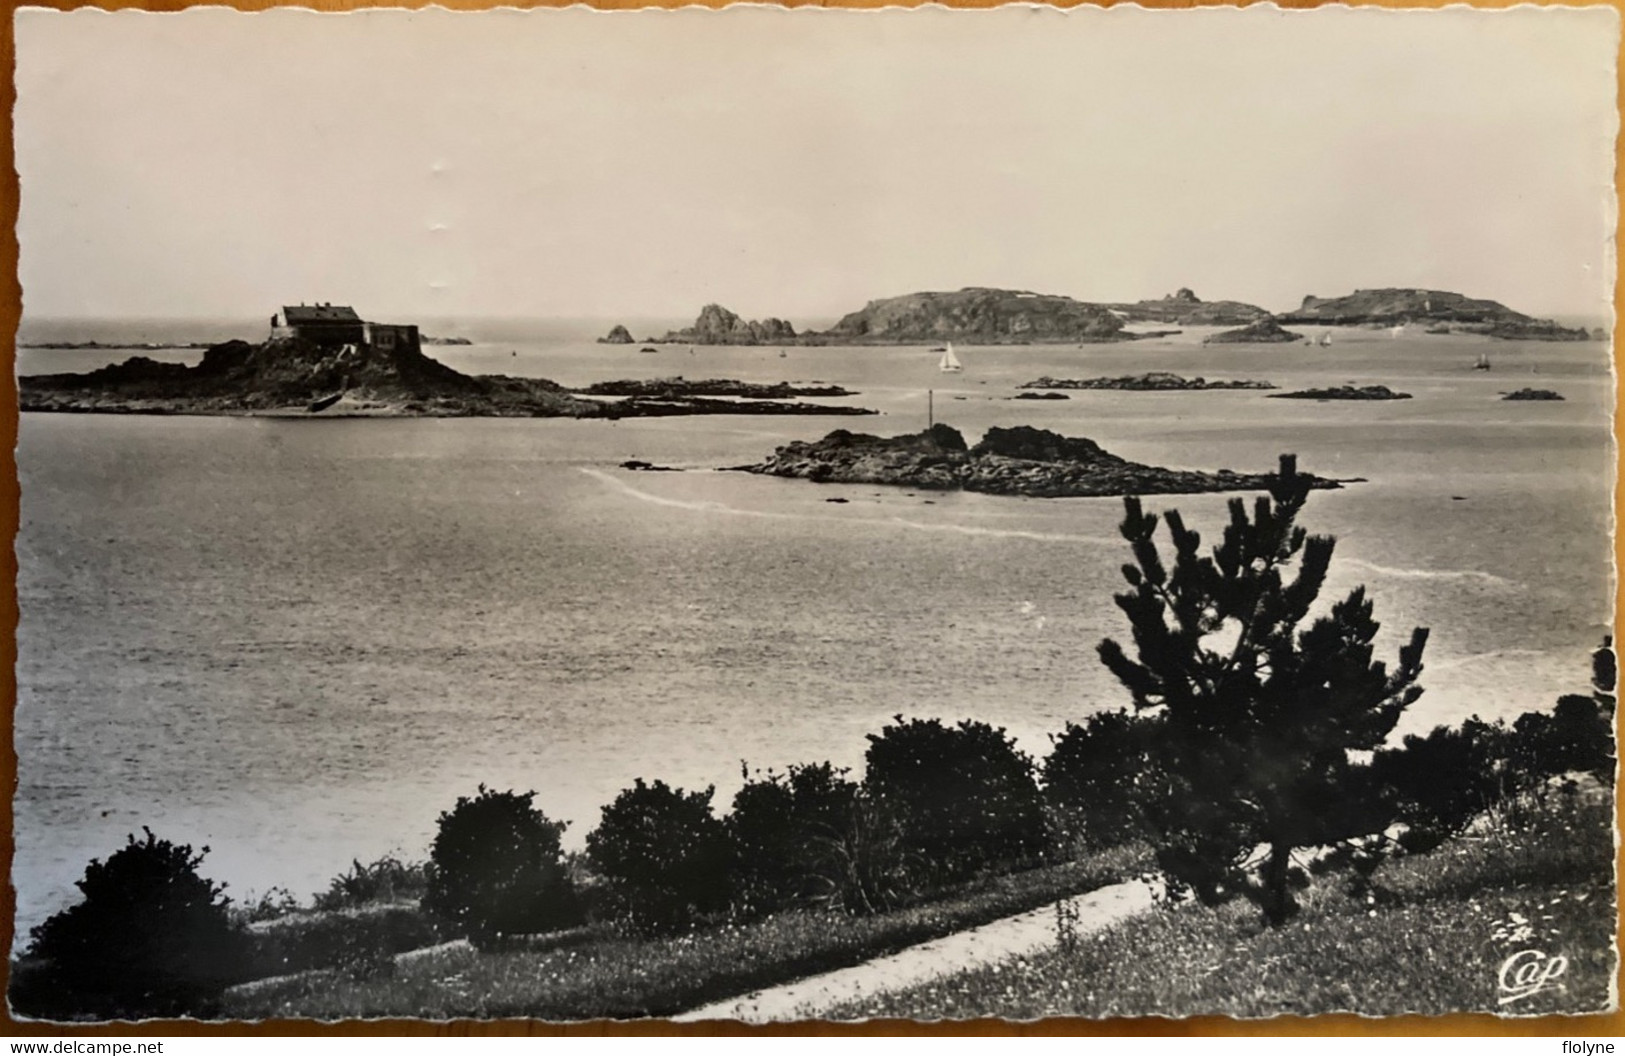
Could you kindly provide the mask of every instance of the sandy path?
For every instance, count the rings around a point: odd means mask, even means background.
[[[838,1003],[904,987],[968,968],[1035,952],[1056,943],[1056,905],[1050,905],[921,944],[875,960],[705,1006],[673,1017],[679,1023],[720,1018],[755,1023],[815,1018]],[[1090,933],[1152,906],[1151,887],[1139,880],[1118,883],[1069,900],[1077,909],[1077,934]]]

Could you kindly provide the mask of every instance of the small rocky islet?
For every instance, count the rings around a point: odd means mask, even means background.
[[[1060,390],[1170,391],[1239,390],[1270,390],[1277,387],[1270,382],[1253,380],[1208,380],[1202,377],[1187,378],[1175,373],[1154,371],[1135,375],[1081,379],[1059,379],[1046,376],[1018,385],[1019,389]]]
[[[1310,389],[1284,393],[1273,393],[1267,398],[1282,399],[1298,399],[1324,401],[1378,401],[1412,399],[1411,394],[1393,390],[1384,385],[1377,384],[1365,386],[1346,385],[1319,389]]]
[[[976,445],[970,446],[957,429],[940,422],[921,432],[888,438],[835,429],[821,440],[783,445],[761,463],[731,468],[750,473],[804,479],[822,483],[875,484],[910,487],[925,490],[959,490],[989,494],[1052,498],[1257,491],[1268,487],[1277,474],[1176,470],[1135,463],[1110,453],[1088,438],[1072,438],[1034,427],[990,428]],[[1339,481],[1306,476],[1313,488],[1339,488]],[[1295,461],[1285,455],[1282,469],[1295,474]]]

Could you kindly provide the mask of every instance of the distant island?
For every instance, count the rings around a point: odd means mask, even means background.
[[[197,350],[212,347],[209,342],[183,342],[175,341],[153,342],[128,342],[108,343],[95,340],[76,342],[63,341],[57,342],[18,342],[16,347],[20,349],[59,350],[134,350],[151,351],[174,350]]]
[[[1203,301],[1187,287],[1159,299],[1125,303],[1094,303],[1060,295],[987,287],[968,287],[955,291],[925,291],[871,301],[827,330],[798,331],[785,319],[747,320],[717,304],[705,305],[692,326],[668,332],[659,342],[701,345],[847,345],[958,342],[975,345],[1066,343],[1082,344],[1136,340],[1166,336],[1180,331],[1134,332],[1125,327],[1130,321],[1233,328],[1206,338],[1204,344],[1292,343],[1304,340],[1285,325],[1393,327],[1417,323],[1429,334],[1461,332],[1512,340],[1572,341],[1596,339],[1596,333],[1526,316],[1497,302],[1446,291],[1392,288],[1363,290],[1336,299],[1307,295],[1297,309],[1274,315],[1259,306],[1235,301]],[[625,326],[617,325],[598,343],[627,345],[634,340]]]
[[[1076,497],[1200,493],[1264,489],[1274,479],[1272,474],[1237,474],[1224,469],[1213,473],[1160,468],[1127,461],[1108,452],[1089,439],[1065,437],[1049,431],[1024,426],[989,429],[980,442],[971,448],[957,430],[941,422],[922,432],[896,437],[881,437],[836,430],[817,442],[797,442],[782,446],[763,462],[737,468],[746,472],[834,483],[876,484],[1036,497]],[[1309,477],[1317,488],[1340,487],[1335,481]]]
[[[621,382],[624,399],[586,399],[547,379],[466,375],[422,354],[415,327],[367,324],[371,340],[334,342],[313,325],[255,345],[238,339],[210,347],[196,366],[159,362],[141,355],[91,372],[25,376],[18,379],[21,411],[170,414],[282,414],[338,416],[479,416],[610,418],[699,414],[844,415],[877,413],[863,408],[782,401],[766,397],[846,394],[844,390],[819,390],[714,381],[699,384]]]
[[[1201,377],[1189,378],[1170,372],[1148,372],[1143,374],[1114,377],[1101,377],[1086,379],[1057,379],[1046,376],[1017,386],[1022,389],[1108,390],[1134,391],[1235,390],[1267,390],[1277,388],[1273,383],[1251,380],[1207,380]]]
[[[1564,397],[1553,390],[1529,388],[1524,388],[1503,395],[1502,399],[1506,401],[1563,401]]]
[[[1427,324],[1427,333],[1454,332],[1479,333],[1503,339],[1573,341],[1593,339],[1591,333],[1582,328],[1565,328],[1552,321],[1535,319],[1492,300],[1476,299],[1448,291],[1401,288],[1362,289],[1344,297],[1326,298],[1307,295],[1296,310],[1278,315],[1280,323],[1388,327],[1411,324]]]
[[[1268,398],[1281,399],[1309,399],[1323,401],[1335,400],[1354,401],[1372,401],[1410,399],[1412,394],[1391,390],[1386,386],[1378,384],[1360,387],[1349,385],[1320,389],[1313,389],[1284,393],[1271,394]]]

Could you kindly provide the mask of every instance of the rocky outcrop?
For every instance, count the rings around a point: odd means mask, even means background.
[[[794,328],[786,321],[772,317],[759,321],[746,321],[736,314],[717,304],[709,304],[702,309],[694,325],[688,328],[669,332],[661,340],[668,342],[713,345],[750,345],[792,343],[797,337]]]
[[[1553,390],[1525,388],[1504,394],[1502,399],[1508,401],[1561,401],[1566,398]]]
[[[635,342],[632,335],[624,325],[617,324],[603,337],[596,340],[601,344],[631,344]]]
[[[1329,388],[1304,390],[1286,393],[1271,394],[1269,398],[1286,399],[1310,399],[1322,401],[1335,400],[1365,401],[1411,399],[1411,394],[1394,391],[1381,384],[1361,387],[1349,385]]]
[[[1130,321],[1171,323],[1187,326],[1244,326],[1266,317],[1271,313],[1258,306],[1232,301],[1203,302],[1188,288],[1181,288],[1175,293],[1156,300],[1144,300],[1130,304],[1115,304],[1108,306]]]
[[[1282,328],[1274,317],[1267,316],[1249,325],[1212,335],[1204,339],[1204,344],[1282,343],[1294,343],[1304,339],[1302,335]]]
[[[18,379],[20,407],[25,411],[185,414],[311,413],[378,416],[630,417],[688,414],[839,415],[875,413],[861,408],[755,399],[744,401],[670,392],[613,400],[585,400],[548,379],[466,375],[428,357],[412,344],[385,349],[366,344],[335,349],[293,338],[253,345],[237,340],[209,348],[196,366],[157,362],[140,356],[89,373],[27,376]]]
[[[1104,377],[1085,379],[1057,379],[1046,376],[1018,386],[1023,389],[1104,390],[1139,391],[1228,390],[1240,389],[1251,390],[1267,390],[1277,388],[1272,383],[1253,380],[1207,380],[1201,377],[1189,378],[1167,372],[1148,372],[1143,374],[1110,378]]]
[[[435,336],[423,335],[421,339],[421,344],[435,346],[469,346],[474,343],[471,339],[459,336]]]
[[[875,484],[1039,497],[1071,497],[1194,493],[1265,489],[1272,480],[1272,474],[1205,473],[1141,465],[1112,455],[1087,438],[1071,438],[1027,426],[989,429],[980,442],[971,448],[957,430],[940,423],[921,433],[885,438],[836,430],[817,442],[797,442],[779,448],[764,462],[739,468],[749,472],[827,482]],[[1311,478],[1314,488],[1339,487],[1335,481]]]
[[[679,377],[665,379],[621,380],[595,383],[576,391],[588,395],[644,397],[704,396],[756,399],[787,399],[799,397],[843,397],[857,394],[838,386],[798,386],[785,382],[762,384],[729,379],[688,380]]]
[[[869,302],[862,310],[848,314],[820,338],[841,343],[905,343],[948,340],[985,344],[1112,341],[1132,337],[1123,333],[1123,321],[1105,306],[1077,301],[1067,297],[989,288],[974,287],[952,292],[923,292]]]

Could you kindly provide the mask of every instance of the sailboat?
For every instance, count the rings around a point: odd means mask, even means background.
[[[955,355],[951,342],[948,342],[939,364],[939,370],[944,373],[959,373],[963,371],[963,366]]]
[[[1332,344],[1331,335],[1329,331],[1324,331],[1320,337],[1318,343],[1319,347],[1328,347]]]
[[[1477,361],[1472,369],[1487,371],[1492,369],[1492,367],[1487,353],[1480,353]]]

